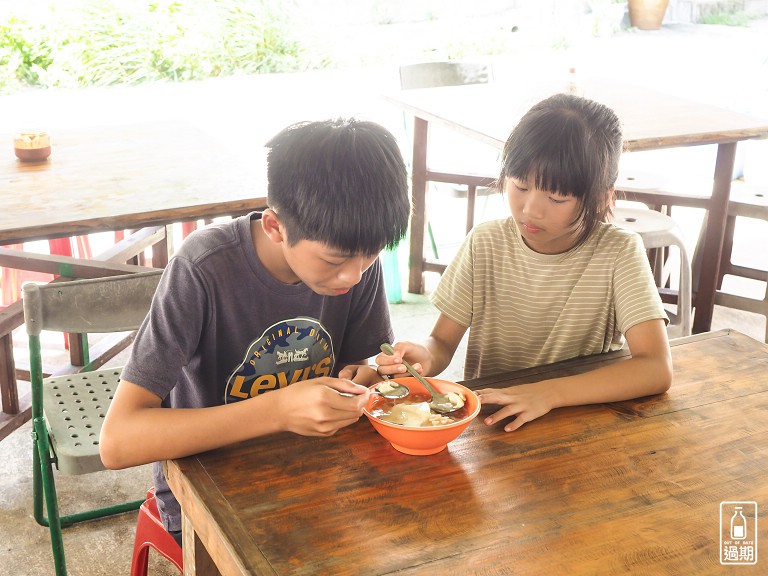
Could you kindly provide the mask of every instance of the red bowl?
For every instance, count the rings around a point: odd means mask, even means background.
[[[460,420],[446,425],[427,427],[419,427],[398,425],[373,416],[373,412],[379,404],[385,401],[379,394],[372,394],[364,409],[365,414],[378,433],[390,442],[395,449],[403,453],[413,455],[428,455],[437,453],[445,449],[448,443],[454,440],[465,430],[480,411],[480,404],[479,399],[475,393],[462,385],[452,382],[434,378],[426,378],[436,391],[442,393],[455,392],[463,394],[466,400],[467,415]],[[399,377],[392,380],[407,386],[412,394],[417,393],[429,394],[426,389],[415,377]]]

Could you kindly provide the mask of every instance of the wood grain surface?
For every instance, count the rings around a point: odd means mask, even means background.
[[[275,435],[165,464],[168,477],[186,516],[187,538],[199,537],[199,545],[186,562],[214,560],[223,574],[332,574],[336,575],[429,574],[723,574],[719,558],[719,502],[731,500],[756,501],[762,511],[768,501],[768,347],[741,334],[725,331],[682,339],[672,348],[676,375],[669,393],[639,400],[556,410],[512,433],[483,425],[481,416],[443,452],[424,458],[397,453],[364,419],[331,438],[307,438],[289,434]],[[466,383],[473,387],[504,386],[587,369],[627,357],[619,352]],[[739,566],[739,574],[765,573],[762,557],[756,566]],[[757,539],[765,541],[768,531],[763,519]]]
[[[195,127],[179,122],[154,122],[142,124],[118,125],[63,130],[51,134],[52,154],[46,162],[24,163],[9,155],[0,157],[0,244],[6,244],[39,239],[145,226],[243,213],[264,207],[266,194],[264,147],[254,143],[253,149],[236,154],[224,143]],[[11,140],[10,135],[0,133],[0,139]]]

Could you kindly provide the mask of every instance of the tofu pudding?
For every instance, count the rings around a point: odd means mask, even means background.
[[[468,417],[468,411],[466,405],[466,400],[461,394],[450,392],[451,402],[455,405],[460,407],[455,411],[443,414],[432,411],[429,406],[430,394],[416,392],[404,398],[391,399],[383,398],[376,403],[371,413],[374,417],[390,423],[408,427],[425,427],[444,426]]]

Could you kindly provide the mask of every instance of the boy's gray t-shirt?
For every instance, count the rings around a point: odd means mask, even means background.
[[[313,377],[336,375],[342,365],[376,356],[381,342],[394,340],[379,261],[364,272],[361,282],[346,294],[334,297],[318,295],[302,283],[285,284],[275,279],[264,269],[255,252],[251,231],[251,221],[261,217],[258,212],[225,223],[204,228],[187,238],[164,272],[148,315],[138,332],[131,354],[122,374],[123,379],[148,389],[162,398],[162,406],[180,408],[207,407],[236,401]],[[154,463],[154,473],[157,499],[166,530],[181,530],[179,505],[168,488],[160,463]]]

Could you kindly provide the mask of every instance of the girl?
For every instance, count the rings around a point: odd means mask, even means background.
[[[622,134],[619,119],[609,107],[577,96],[558,94],[539,102],[525,114],[505,143],[499,185],[507,195],[512,217],[482,224],[473,229],[430,298],[441,314],[424,344],[402,342],[395,344],[395,356],[378,355],[379,373],[393,375],[405,373],[403,357],[426,375],[437,375],[447,367],[466,330],[470,329],[464,375],[469,379],[619,349],[627,342],[632,358],[588,373],[506,388],[478,390],[482,403],[503,406],[484,420],[488,426],[514,416],[504,429],[509,432],[557,407],[624,400],[667,391],[672,381],[672,363],[665,326],[667,320],[640,237],[608,223],[622,148]]]

